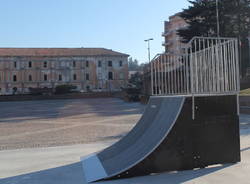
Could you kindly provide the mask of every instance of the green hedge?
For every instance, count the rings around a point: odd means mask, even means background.
[[[55,90],[55,94],[65,94],[70,93],[74,90],[78,88],[77,87],[73,85],[69,85],[65,84],[66,85],[60,85],[56,86]]]

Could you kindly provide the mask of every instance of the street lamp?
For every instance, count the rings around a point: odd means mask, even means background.
[[[152,39],[154,38],[150,38],[150,39],[143,40],[148,43],[148,54],[149,64],[151,60],[150,57],[150,41],[154,40]]]
[[[217,25],[217,37],[220,37],[220,31],[219,18],[219,11],[218,0],[216,0],[216,11]]]

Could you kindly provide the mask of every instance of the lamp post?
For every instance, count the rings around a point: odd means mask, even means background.
[[[249,52],[249,63],[250,61],[250,34],[248,38],[249,44],[248,43]]]
[[[150,55],[150,41],[154,40],[152,39],[154,38],[150,38],[150,39],[143,40],[148,43],[148,54],[149,64],[151,60]]]
[[[219,16],[219,9],[218,0],[216,0],[216,12],[217,26],[217,37],[220,37],[220,24],[219,21],[220,23]]]
[[[149,73],[149,75],[151,79],[151,87],[153,90],[152,86],[153,88],[152,81],[152,74],[153,76],[152,69],[152,63],[150,68],[150,60],[151,62],[150,53],[150,41],[154,40],[152,39],[154,38],[150,38],[145,40],[144,41],[148,43],[148,58],[149,62],[148,67],[149,65],[149,71],[151,71],[150,74],[151,72],[151,76]],[[144,89],[144,93],[146,93],[147,89],[146,84],[145,80],[146,82],[145,75],[143,75],[144,77],[144,83],[143,81],[144,86],[143,84]],[[149,87],[148,89],[150,89]],[[150,92],[149,93],[150,95]],[[153,95],[153,92],[152,93]]]

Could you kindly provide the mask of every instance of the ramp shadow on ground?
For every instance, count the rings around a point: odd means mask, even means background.
[[[86,117],[91,116],[93,113],[98,116],[112,116],[127,115],[140,114],[143,112],[144,106],[139,103],[129,103],[117,98],[102,98],[98,99],[76,99],[54,100],[32,101],[3,102],[0,102],[0,109],[2,109],[0,116],[0,123],[19,123],[31,120],[50,119],[62,118],[80,115],[84,115]]]
[[[245,136],[250,135],[250,115],[246,114],[241,114],[240,117],[240,131],[241,135]]]
[[[245,148],[241,149],[241,152],[245,152],[249,150],[250,150],[250,147]]]
[[[8,178],[0,179],[0,184],[87,184],[85,181],[81,163],[79,162],[72,164],[46,170],[36,172]],[[140,183],[145,184],[177,184],[193,180],[193,179],[201,177],[226,168],[233,165],[224,165],[222,166],[215,166],[215,167],[196,170],[179,172],[168,173],[160,174],[149,176],[132,178],[128,179],[108,181],[104,181],[93,183],[96,184],[136,184]]]

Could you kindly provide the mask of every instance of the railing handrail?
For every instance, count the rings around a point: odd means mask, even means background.
[[[161,95],[164,87],[163,85],[167,85],[167,83],[161,85],[160,87],[158,84],[154,84],[154,80],[161,80],[157,78],[161,78],[165,82],[167,77],[165,73],[155,75],[155,73],[164,72],[169,72],[173,71],[165,68],[170,66],[163,63],[175,63],[177,60],[180,61],[185,68],[185,73],[190,79],[187,85],[189,89],[185,93],[195,94],[199,93],[203,93],[204,91],[214,93],[232,91],[239,91],[238,62],[238,44],[236,38],[228,38],[198,37],[198,36],[191,39],[189,43],[191,47],[186,47],[184,54],[169,53],[165,53],[157,54],[151,61],[151,78],[152,94],[160,95],[153,90],[160,90]],[[199,42],[199,47],[195,43],[195,49],[190,51],[191,50],[187,50],[192,47],[193,42],[198,42]],[[173,80],[184,80],[178,76],[174,76]],[[182,67],[180,63],[176,62],[176,67]],[[153,89],[155,85],[159,86],[156,88],[163,88],[161,89]],[[209,43],[202,44],[200,43],[201,41],[205,41]],[[208,77],[212,76],[211,81],[208,81]],[[213,87],[208,85],[213,82]],[[228,70],[232,70],[232,74],[227,71]],[[207,72],[202,75],[202,71]],[[232,86],[227,86],[229,82]],[[178,87],[178,83],[174,85]],[[205,85],[203,83],[205,79]],[[219,40],[215,42],[214,40]],[[226,66],[227,68],[222,68]],[[205,67],[210,67],[208,69]]]

